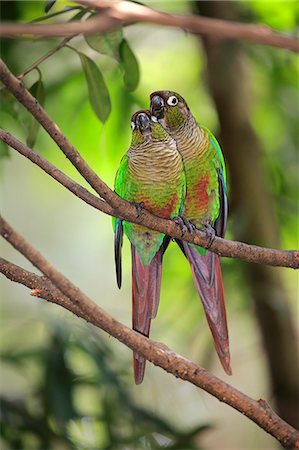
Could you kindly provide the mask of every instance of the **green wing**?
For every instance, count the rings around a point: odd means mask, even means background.
[[[216,138],[210,130],[204,127],[200,127],[203,129],[208,133],[210,143],[213,147],[216,152],[217,158],[216,164],[216,168],[221,170],[221,172],[225,185],[226,183],[226,170],[225,163],[221,148]]]
[[[207,129],[206,130],[209,136],[210,145],[212,145],[216,152],[217,157],[215,161],[215,169],[217,170],[218,178],[219,200],[220,203],[219,208],[219,212],[218,216],[215,221],[214,226],[217,236],[224,237],[226,229],[227,222],[228,208],[227,194],[226,177],[226,171],[224,158],[219,144],[217,140],[213,134]]]
[[[112,217],[112,223],[114,231],[114,253],[115,259],[116,275],[117,283],[119,288],[121,287],[122,279],[122,274],[121,253],[123,241],[123,221],[118,218]],[[125,179],[127,172],[128,158],[126,154],[122,159],[118,170],[116,174],[114,186],[115,191],[120,197],[124,197],[125,191]]]
[[[115,191],[119,196],[124,197],[125,191],[125,179],[127,175],[128,163],[128,156],[124,155],[120,163],[120,166],[116,174],[114,188]]]
[[[116,174],[115,179],[114,186],[114,190],[120,197],[125,198],[125,178],[127,173],[128,161],[128,156],[124,155],[120,163],[120,166]],[[121,220],[114,217],[112,218],[112,222],[114,233],[116,229],[117,220]]]

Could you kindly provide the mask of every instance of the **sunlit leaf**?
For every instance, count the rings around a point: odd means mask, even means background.
[[[121,63],[124,71],[124,77],[123,75],[125,85],[129,92],[135,90],[139,82],[140,75],[138,62],[135,56],[126,39],[123,39],[119,47],[119,51]]]
[[[68,9],[70,9],[74,6],[77,8],[81,8],[76,1],[66,0],[48,0],[44,9],[47,14],[51,9],[52,13],[64,11]]]
[[[114,58],[114,59],[119,60],[119,46],[123,39],[123,34],[122,29],[118,29],[108,33],[101,35],[97,34],[91,35],[86,35],[85,38],[86,41],[91,48],[101,54],[107,55]]]
[[[102,74],[98,67],[90,58],[83,54],[79,53],[80,58],[85,77],[87,82],[90,102],[98,118],[104,123],[110,115],[111,109],[111,104],[109,92],[108,90]]]
[[[28,128],[28,133],[27,137],[26,142],[29,147],[34,147],[40,125],[40,123],[31,116],[30,117]],[[45,92],[41,77],[41,75],[38,80],[33,84],[29,91],[34,96],[41,106],[43,106],[45,102]]]
[[[46,14],[47,13],[48,13],[53,6],[55,4],[56,0],[48,0],[46,3],[44,10]]]
[[[41,22],[63,14],[71,12],[69,11],[78,10],[87,12],[87,9],[83,9],[82,7],[76,6],[71,6],[73,7],[68,7],[59,11],[51,13],[52,14],[47,14],[44,16],[38,17],[31,21],[31,23],[40,22]]]
[[[77,21],[81,20],[88,11],[88,9],[86,8],[84,9],[82,9],[73,16],[70,20],[70,21],[74,21],[78,20]],[[74,7],[73,9],[75,9]]]
[[[140,2],[136,0],[128,0],[130,1],[137,4],[144,6],[148,6],[144,3]]]

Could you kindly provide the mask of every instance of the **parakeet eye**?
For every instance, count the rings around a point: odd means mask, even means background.
[[[132,121],[131,124],[131,130],[134,131],[136,127],[135,123]]]
[[[171,106],[174,106],[178,104],[178,100],[176,96],[170,96],[167,100],[167,104]]]

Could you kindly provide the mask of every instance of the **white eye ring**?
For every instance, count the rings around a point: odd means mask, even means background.
[[[151,116],[151,119],[152,121],[157,123],[158,121],[157,117],[155,116]]]
[[[176,106],[178,104],[178,100],[176,96],[170,96],[167,100],[167,104],[171,106]]]
[[[134,131],[136,127],[135,123],[132,121],[131,124],[131,130]]]

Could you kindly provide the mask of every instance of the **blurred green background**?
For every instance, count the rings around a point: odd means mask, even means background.
[[[97,118],[88,99],[88,90],[78,55],[65,47],[39,66],[46,94],[45,108],[93,169],[112,187],[119,161],[130,145],[130,116],[136,109],[149,107],[149,93],[159,89],[175,90],[184,96],[197,120],[218,134],[227,161],[230,184],[230,210],[227,237],[279,248],[290,249],[298,247],[298,60],[296,55],[286,50],[251,44],[200,38],[178,29],[147,25],[136,25],[125,28],[124,34],[138,60],[140,79],[137,89],[130,93],[124,85],[122,69],[116,61],[91,49],[82,37],[73,38],[71,45],[94,60],[102,72],[111,97],[112,111],[104,126]],[[158,448],[195,449],[245,448],[272,449],[278,446],[273,439],[241,415],[188,383],[183,382],[148,364],[144,383],[138,387],[134,385],[131,366],[132,352],[103,333],[55,305],[30,297],[28,290],[1,278],[1,285],[1,449],[154,449]],[[298,426],[298,353],[296,349],[298,334],[298,274],[290,269],[268,268],[224,258],[222,262],[231,342],[233,377],[227,377],[219,365],[187,262],[173,243],[165,255],[160,308],[152,327],[151,337],[208,369],[252,397],[266,399],[288,421]],[[21,156],[1,145],[1,178],[2,208],[4,217],[49,260],[111,315],[126,324],[131,323],[131,275],[129,245],[125,242],[123,256],[123,289],[119,291],[115,282],[111,219],[80,201]],[[280,31],[295,34],[298,25],[296,13],[297,3],[289,1],[205,2],[172,1],[144,2],[164,11],[199,14],[253,23],[264,23]],[[20,73],[58,43],[59,39],[17,39],[1,41],[1,56],[15,74]],[[29,114],[1,90],[0,126],[26,142],[30,123]],[[44,15],[45,1],[1,1],[1,20],[29,21]],[[44,131],[40,129],[34,149],[75,180],[87,186]],[[2,241],[4,257],[30,270],[34,270],[24,258]],[[31,87],[39,77],[36,70],[24,77],[25,86]],[[70,19],[77,11],[55,17],[53,21]],[[58,11],[62,6],[60,2],[49,12]]]

